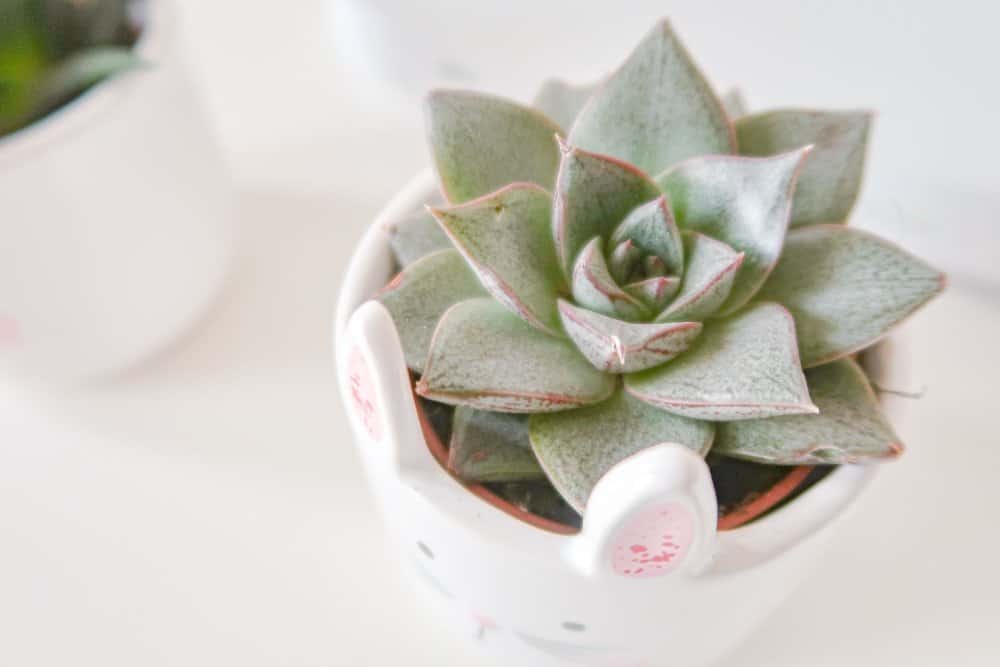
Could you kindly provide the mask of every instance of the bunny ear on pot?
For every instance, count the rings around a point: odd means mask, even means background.
[[[590,497],[580,534],[572,538],[566,553],[568,559],[585,574],[593,577],[634,579],[638,583],[676,573],[697,574],[709,563],[714,552],[717,520],[717,507],[709,470],[701,456],[684,445],[666,442],[645,449],[617,464],[596,484]]]
[[[401,475],[411,476],[434,471],[436,464],[428,454],[421,432],[421,423],[416,409],[403,349],[391,315],[384,306],[376,301],[368,301],[360,306],[348,320],[342,345],[346,352],[345,363],[339,364],[341,375],[341,389],[348,402],[356,432],[363,438],[365,459],[394,468]]]

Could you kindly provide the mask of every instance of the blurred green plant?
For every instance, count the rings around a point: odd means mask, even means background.
[[[139,10],[144,3],[140,0],[0,0],[0,137],[27,126],[70,101],[100,81],[132,68],[140,62],[132,49],[140,33]]]

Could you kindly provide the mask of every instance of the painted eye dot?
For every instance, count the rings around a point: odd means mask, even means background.
[[[434,554],[432,550],[425,544],[421,541],[417,541],[417,546],[420,551],[429,559],[434,559]]]
[[[567,630],[577,632],[581,632],[585,630],[586,626],[582,623],[570,621],[562,622],[562,627]]]

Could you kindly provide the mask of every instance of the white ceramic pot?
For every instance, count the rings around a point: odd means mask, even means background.
[[[426,172],[407,187],[375,220],[354,255],[341,290],[336,319],[336,353],[341,391],[374,492],[400,553],[443,611],[489,649],[515,665],[685,666],[707,663],[733,647],[776,607],[820,558],[844,513],[876,471],[872,466],[842,466],[783,508],[743,527],[718,533],[716,501],[707,465],[687,448],[667,443],[648,449],[613,468],[595,487],[581,531],[575,535],[556,534],[527,524],[474,495],[438,464],[425,443],[398,337],[387,310],[368,298],[387,282],[394,267],[385,226],[418,207],[435,193],[434,177]],[[874,352],[873,366],[881,383],[907,387],[898,362],[899,336],[894,336],[891,346],[884,344]],[[889,412],[898,419],[899,403],[888,403]]]
[[[77,381],[126,366],[162,346],[203,312],[223,282],[231,252],[234,223],[231,213],[232,191],[228,173],[181,52],[177,23],[168,1],[154,2],[136,50],[149,65],[100,84],[69,104],[0,141],[0,374],[48,382]]]

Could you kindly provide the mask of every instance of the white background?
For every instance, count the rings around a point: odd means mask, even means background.
[[[241,665],[489,665],[450,630],[431,621],[400,580],[395,555],[386,551],[344,422],[331,371],[329,327],[336,287],[352,245],[382,202],[425,162],[416,81],[394,90],[374,78],[387,69],[346,70],[333,38],[337,16],[324,2],[183,1],[192,58],[237,177],[242,235],[231,282],[214,312],[170,350],[133,371],[88,389],[41,391],[0,383],[0,665]],[[582,80],[619,61],[656,15],[669,14],[710,76],[721,84],[740,82],[755,107],[783,104],[874,107],[881,110],[862,215],[944,265],[954,275],[952,291],[913,320],[916,374],[927,395],[915,404],[906,457],[888,466],[816,573],[726,665],[996,665],[1000,548],[994,524],[1000,505],[1000,449],[994,423],[1000,313],[994,225],[1000,221],[997,155],[996,14],[983,3],[660,2],[572,3],[517,2],[508,2],[505,18],[489,3],[423,16],[442,30],[481,30],[484,47],[461,54],[458,60],[516,74],[479,78],[482,86],[524,97],[550,64],[557,73]],[[432,41],[436,31],[421,25],[409,32]]]

